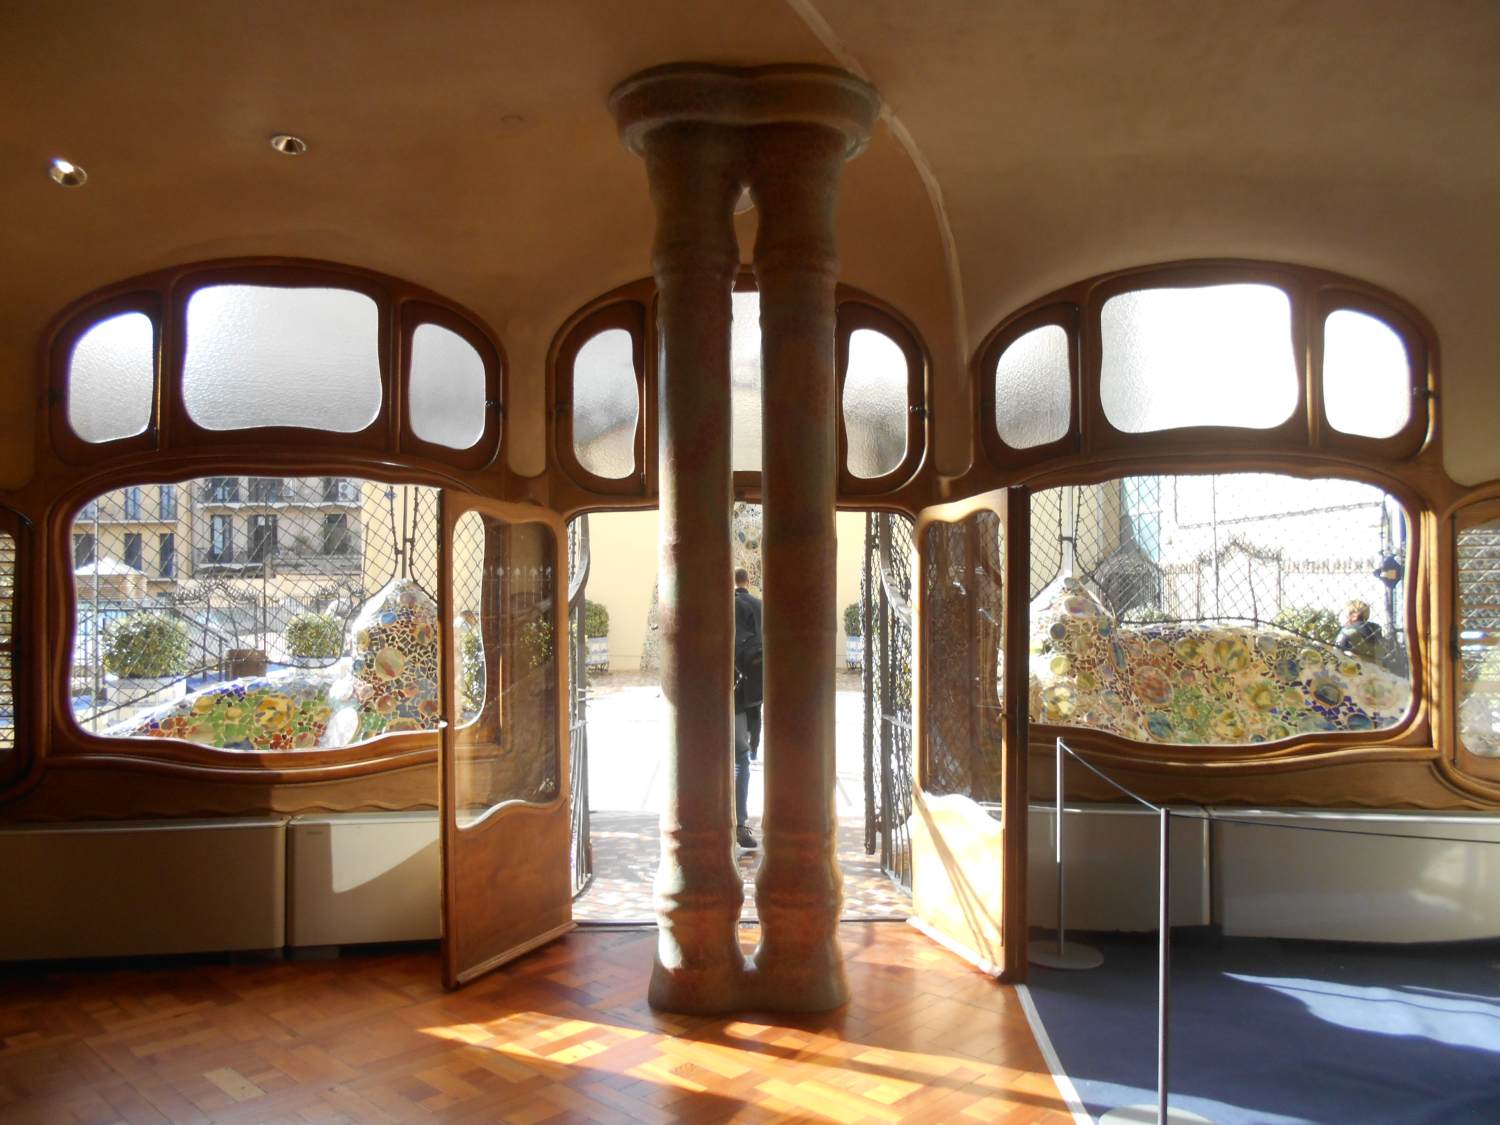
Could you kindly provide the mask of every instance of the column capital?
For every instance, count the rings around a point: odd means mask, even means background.
[[[855,156],[865,145],[882,103],[873,85],[840,69],[815,65],[790,64],[745,68],[686,63],[652,68],[624,80],[610,93],[609,104],[625,146],[641,154],[647,137],[658,128],[671,124],[696,123],[744,127],[784,124],[814,125],[837,132],[843,138],[846,159]]]

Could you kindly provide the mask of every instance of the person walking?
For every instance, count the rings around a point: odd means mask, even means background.
[[[749,592],[749,574],[743,567],[734,571],[735,637],[735,768],[736,842],[743,849],[757,848],[757,840],[749,828],[747,809],[752,759],[758,750],[763,689],[762,603]]]

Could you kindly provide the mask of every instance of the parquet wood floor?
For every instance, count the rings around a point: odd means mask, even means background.
[[[655,932],[577,932],[453,994],[442,991],[435,951],[359,953],[324,962],[260,962],[0,969],[0,1120],[7,1122],[396,1122],[442,1120],[483,1122],[974,1121],[1057,1123],[1071,1121],[1029,1030],[1019,999],[904,925],[848,925],[841,930],[854,1000],[840,1011],[806,1019],[746,1014],[730,1018],[681,1018],[653,1013],[644,999]]]

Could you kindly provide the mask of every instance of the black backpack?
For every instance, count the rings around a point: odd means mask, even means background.
[[[763,639],[759,619],[748,599],[743,600],[736,594],[736,622],[735,665],[738,682],[742,682],[755,701],[759,700],[762,689],[763,661]]]

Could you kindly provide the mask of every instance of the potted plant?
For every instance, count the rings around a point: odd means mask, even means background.
[[[855,602],[846,606],[843,616],[846,641],[846,669],[853,671],[861,670],[863,666],[864,650],[864,643],[861,608],[859,603]]]
[[[587,667],[590,671],[607,672],[609,668],[608,634],[610,625],[608,608],[601,603],[592,601],[585,601],[584,630],[587,640]]]
[[[116,677],[115,687],[122,702],[139,705],[166,702],[184,695],[186,691],[185,677],[189,666],[189,641],[186,627],[180,622],[163,614],[141,611],[124,616],[107,627],[104,638],[103,662],[106,671]]]
[[[298,659],[325,661],[335,660],[344,654],[344,629],[339,620],[328,614],[305,612],[297,615],[289,622],[285,634],[285,644],[290,655]]]

